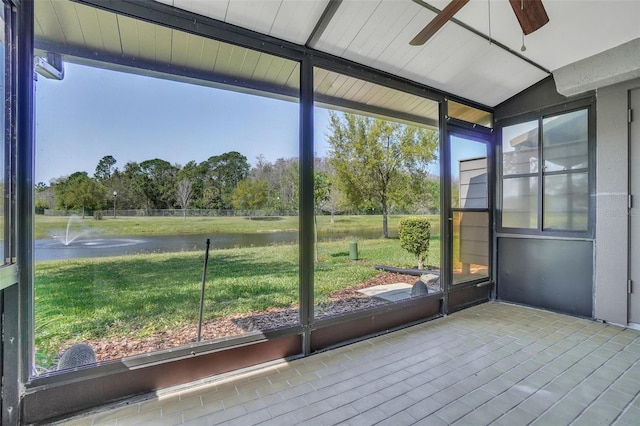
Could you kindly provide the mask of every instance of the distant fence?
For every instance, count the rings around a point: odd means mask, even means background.
[[[185,210],[179,209],[116,209],[115,216],[128,217],[140,217],[144,216],[155,217],[183,217],[186,211],[186,216],[193,217],[264,217],[287,216],[297,216],[297,212],[286,210],[229,210],[207,209],[189,209]],[[73,215],[82,216],[82,210],[58,210],[44,209],[44,216],[71,216]],[[92,211],[85,209],[84,216],[91,217],[98,213],[103,217],[113,217],[115,213],[113,209]]]
[[[266,217],[289,216],[298,216],[298,212],[290,210],[229,210],[207,209],[186,209],[186,216],[193,217]],[[181,217],[185,215],[183,209],[117,209],[115,215],[122,217]],[[73,216],[71,215],[83,216],[82,210],[62,210],[44,209],[44,216]],[[105,210],[85,210],[84,217],[92,217],[96,214],[106,218],[114,216],[114,209],[107,209]],[[381,212],[371,211],[357,211],[352,211],[335,213],[335,216],[346,215],[379,215]],[[437,214],[440,212],[436,209],[425,209],[421,211],[410,212],[396,211],[391,212],[391,214]],[[329,212],[317,210],[317,215],[329,215]]]

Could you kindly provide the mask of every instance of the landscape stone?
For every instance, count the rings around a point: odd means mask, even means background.
[[[428,289],[426,284],[422,280],[418,280],[413,284],[411,292],[411,296],[419,296],[428,294]]]

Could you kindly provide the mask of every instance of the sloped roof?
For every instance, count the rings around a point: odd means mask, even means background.
[[[472,0],[456,14],[454,21],[449,22],[423,46],[410,46],[409,42],[450,0],[305,0],[157,0],[163,4],[193,13],[194,24],[203,16],[353,61],[489,107],[495,106],[548,76],[550,72],[640,37],[640,0],[543,0],[551,22],[523,39],[527,49],[522,52],[523,35],[507,0]],[[46,50],[56,49],[66,55],[81,55],[85,60],[110,61],[112,66],[137,63],[149,73],[163,73],[168,66],[186,77],[208,80],[213,85],[232,85],[241,90],[269,90],[282,96],[289,96],[297,91],[299,75],[297,62],[153,24],[67,0],[39,0],[36,4],[36,30],[37,47]],[[437,104],[404,99],[391,89],[390,94],[380,93],[381,87],[324,70],[316,70],[316,91],[328,103],[339,98],[369,106],[377,99],[379,109],[398,110],[403,114],[437,120]]]

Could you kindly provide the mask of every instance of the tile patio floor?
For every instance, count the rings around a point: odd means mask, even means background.
[[[60,424],[77,425],[210,425],[219,424],[242,425],[264,424],[281,426],[294,424],[325,425],[341,424],[356,425],[384,424],[393,426],[413,424],[436,425],[526,425],[640,425],[640,332],[629,329],[512,305],[490,302],[423,324],[299,360],[274,364],[256,371],[161,395],[146,401],[132,401],[127,405],[69,420]]]

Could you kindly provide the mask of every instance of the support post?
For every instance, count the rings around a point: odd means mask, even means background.
[[[299,250],[300,268],[299,273],[300,321],[303,328],[303,355],[309,355],[311,351],[311,327],[313,319],[314,251],[314,168],[313,125],[314,109],[313,100],[313,65],[311,60],[307,57],[300,62],[301,67],[300,83],[300,145],[299,149],[300,155],[300,205]]]

